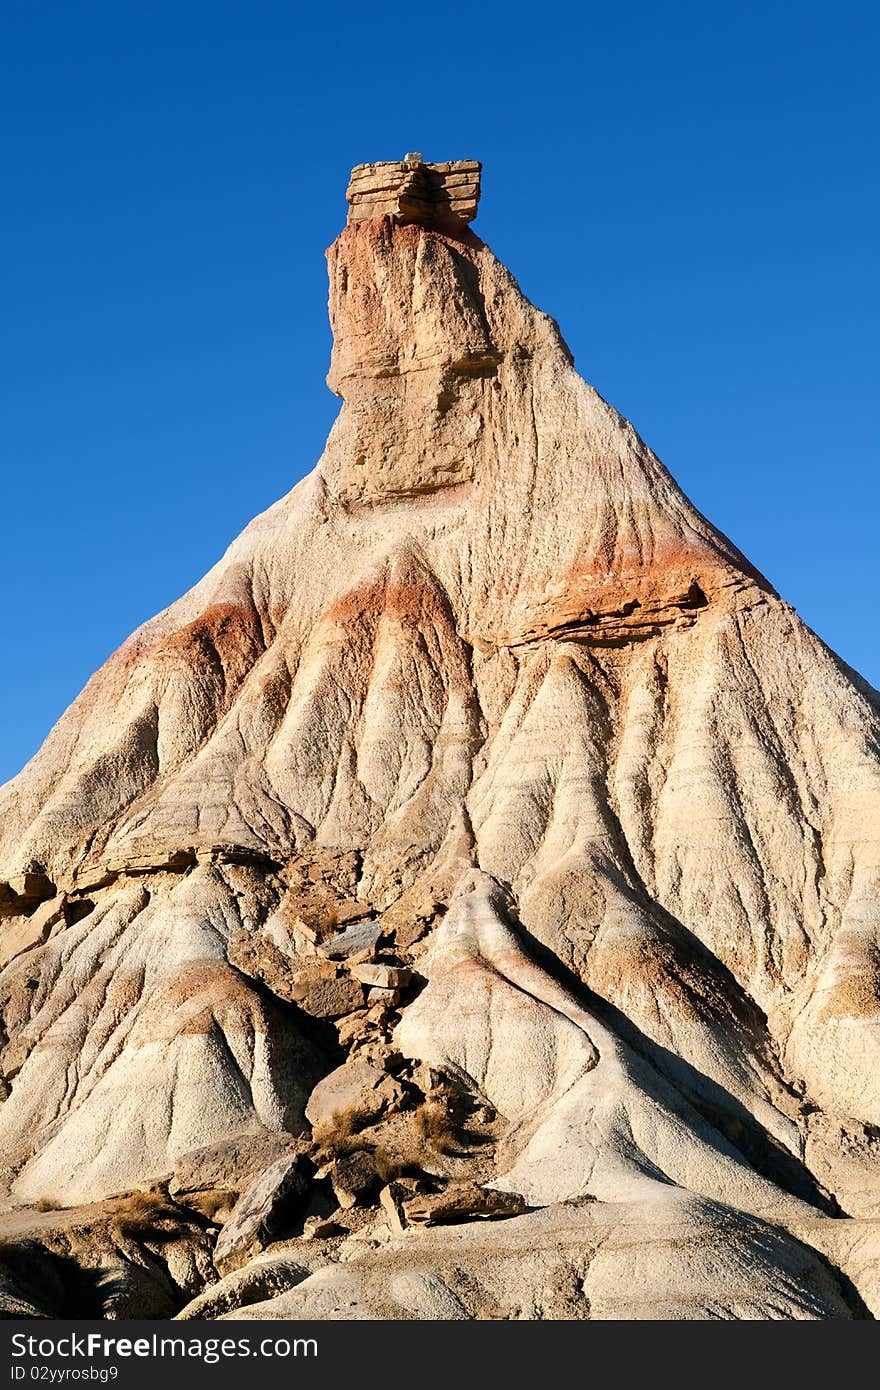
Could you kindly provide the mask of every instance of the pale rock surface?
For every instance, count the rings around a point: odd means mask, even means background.
[[[331,1072],[319,1082],[308,1098],[305,1114],[316,1131],[334,1128],[353,1119],[362,1124],[369,1122],[400,1101],[401,1095],[400,1087],[390,1076],[367,1060],[351,1060]]]
[[[715,1205],[684,1198],[680,1201],[551,1207],[495,1225],[446,1226],[405,1234],[381,1250],[354,1250],[346,1261],[326,1265],[270,1301],[253,1302],[223,1314],[229,1318],[421,1319],[479,1318],[526,1319],[756,1319],[808,1320],[854,1316],[842,1290],[813,1249],[772,1227]]]
[[[20,1167],[12,1191],[21,1200],[60,1199],[73,1204],[124,1191],[172,1171],[176,1159],[194,1148],[255,1128],[298,1130],[305,1126],[304,1105],[318,1071],[312,1049],[274,1005],[256,993],[226,961],[224,947],[230,923],[254,909],[260,894],[238,896],[220,870],[198,869],[184,879],[153,877],[149,890],[139,881],[97,893],[94,911],[38,949],[16,959],[4,970],[5,1024],[10,1040],[2,1055],[4,1067],[13,1078],[11,1099],[0,1107],[0,1150]]]
[[[0,1058],[9,1095],[0,1107],[0,1141],[10,1204],[91,1202],[168,1177],[183,1154],[245,1132],[303,1132],[313,1087],[343,1060],[289,983],[354,921],[376,955],[392,934],[414,984],[381,1005],[370,1027],[392,1016],[397,1047],[414,1063],[447,1069],[502,1117],[494,1183],[544,1210],[450,1234],[404,1232],[414,1272],[395,1285],[390,1251],[370,1248],[267,1304],[270,1316],[441,1316],[586,1316],[630,1316],[833,1317],[876,1313],[880,1063],[880,696],[830,652],[722,534],[697,512],[632,427],[579,377],[559,332],[470,228],[480,170],[414,162],[355,171],[349,222],[328,253],[333,351],[328,382],[343,402],[317,469],[249,526],[196,588],[134,633],[91,680],[20,776],[0,791]],[[334,1008],[360,1015],[339,1039],[361,1028],[363,990],[341,957]],[[468,1278],[487,1281],[477,1307],[447,1275],[451,1249]]]
[[[156,1191],[61,1211],[19,1211],[4,1219],[0,1267],[0,1317],[94,1318],[117,1319],[170,1317],[213,1275],[209,1240],[200,1221]]]
[[[248,1187],[278,1160],[293,1155],[305,1147],[304,1141],[281,1131],[262,1131],[241,1134],[181,1155],[175,1162],[173,1174],[167,1186],[171,1197],[213,1214],[216,1203],[225,1207],[237,1201]]]
[[[293,1205],[305,1197],[307,1190],[306,1164],[300,1154],[289,1154],[277,1159],[255,1178],[240,1196],[221,1231],[214,1252],[214,1265],[223,1274],[227,1274],[245,1264],[251,1256],[264,1249],[277,1233],[286,1214]]]
[[[175,1316],[180,1320],[211,1320],[245,1307],[283,1294],[314,1272],[313,1265],[324,1266],[328,1259],[301,1246],[294,1251],[289,1248],[264,1252],[210,1286],[184,1306]]]

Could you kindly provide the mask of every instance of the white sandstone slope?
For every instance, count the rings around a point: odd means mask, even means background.
[[[580,1196],[686,1212],[690,1242],[718,1240],[717,1203],[793,1230],[872,1228],[880,1209],[880,697],[833,655],[726,539],[695,510],[632,428],[578,376],[554,322],[531,305],[485,244],[437,200],[473,176],[471,166],[428,166],[390,206],[381,165],[354,181],[352,220],[328,252],[334,345],[329,382],[343,402],[318,468],[244,532],[194,590],[136,632],[92,679],[24,772],[0,792],[0,986],[9,1095],[0,1108],[0,1138],[13,1203],[92,1201],[160,1179],[183,1152],[246,1129],[303,1130],[305,1098],[328,1061],[293,1001],[242,950],[296,955],[297,865],[350,856],[339,898],[385,926],[410,922],[425,901],[430,931],[406,956],[428,983],[397,1010],[395,1043],[407,1057],[455,1072],[505,1119],[495,1182],[540,1207]],[[753,1289],[731,1316],[839,1316],[810,1275],[793,1304]],[[799,1263],[774,1263],[780,1231],[762,1246],[776,1285],[797,1289]],[[698,1280],[673,1316],[700,1316]],[[839,1236],[814,1238],[833,1264]],[[480,1250],[511,1223],[480,1230]],[[668,1257],[643,1257],[638,1278]]]

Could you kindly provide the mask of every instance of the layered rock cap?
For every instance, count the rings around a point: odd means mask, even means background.
[[[163,1225],[162,1308],[196,1294],[188,1315],[394,1317],[845,1317],[877,1314],[880,1129],[880,697],[821,643],[728,538],[699,513],[632,426],[579,376],[560,333],[473,230],[481,168],[473,161],[432,165],[416,155],[352,172],[348,222],[328,252],[333,347],[328,382],[342,403],[318,466],[242,534],[200,584],[133,634],[93,678],[22,774],[0,791],[0,1060],[6,1097],[0,1108],[6,1217],[29,1251],[69,1248],[75,1207],[78,1259],[101,1262],[131,1204]],[[214,1248],[215,1293],[205,1288],[206,1221]],[[19,1288],[10,1307],[32,1306],[39,1293]],[[460,1223],[455,1242],[434,1226]]]
[[[347,192],[349,224],[388,215],[400,223],[413,223],[455,229],[471,222],[476,216],[480,193],[481,164],[477,161],[465,160],[442,163],[425,163],[420,153],[409,153],[402,162],[387,162],[359,165],[352,172]]]

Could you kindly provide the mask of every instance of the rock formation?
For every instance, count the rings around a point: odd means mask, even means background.
[[[390,215],[398,223],[412,222],[437,228],[445,226],[450,230],[460,230],[475,218],[479,199],[481,165],[476,161],[459,161],[440,164],[426,164],[419,153],[411,153],[401,162],[384,162],[357,166],[352,172],[347,194],[349,223]]]
[[[631,426],[578,376],[559,332],[469,228],[480,195],[477,163],[426,164],[418,155],[353,171],[347,225],[328,252],[333,350],[328,383],[343,402],[317,469],[250,525],[197,587],[140,629],[105,663],[0,800],[0,997],[6,1307],[57,1314],[59,1233],[86,1272],[123,1259],[108,1233],[132,1204],[122,1302],[87,1280],[80,1308],[120,1317],[188,1304],[181,1316],[836,1318],[875,1316],[880,1308],[880,697],[823,645],[730,542],[697,512]],[[160,1268],[150,1212],[164,1227]]]

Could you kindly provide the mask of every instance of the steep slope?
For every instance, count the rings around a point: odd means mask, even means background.
[[[500,1117],[492,1181],[538,1207],[578,1198],[687,1205],[689,1229],[718,1240],[717,1213],[687,1194],[801,1231],[862,1224],[870,1240],[879,1207],[880,701],[825,648],[736,549],[693,508],[631,426],[580,379],[558,331],[465,224],[475,212],[474,168],[410,163],[355,171],[350,222],[328,253],[334,346],[328,382],[343,404],[316,471],[249,527],[193,591],[136,632],[95,676],[0,802],[3,1066],[11,1088],[0,1115],[11,1203],[96,1201],[164,1178],[186,1151],[252,1130],[307,1132],[307,1094],[350,1045],[341,1019],[371,1006],[342,965],[322,975],[351,1007],[307,1004],[323,940],[348,921],[375,922],[390,967],[418,972],[407,997],[371,1000],[408,1063],[449,1075]],[[838,1234],[814,1243],[834,1261]]]

